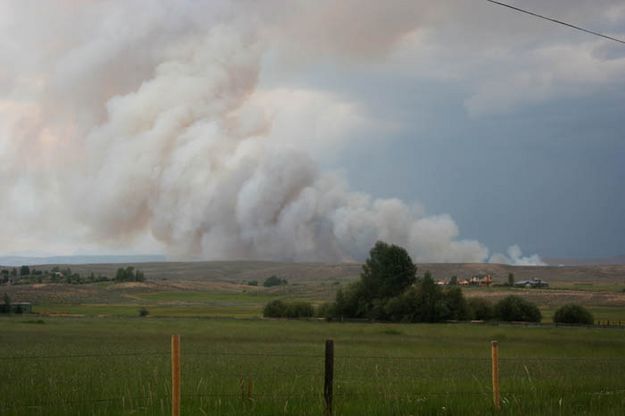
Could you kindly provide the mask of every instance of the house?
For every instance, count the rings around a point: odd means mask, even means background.
[[[475,286],[479,287],[483,286],[487,286],[487,287],[491,285],[493,280],[491,275],[485,275],[481,274],[473,276],[469,279],[463,279],[458,282],[459,285],[464,286]]]
[[[550,285],[546,282],[538,278],[533,278],[530,280],[526,280],[518,281],[514,283],[514,287],[527,288],[548,288],[549,286]]]

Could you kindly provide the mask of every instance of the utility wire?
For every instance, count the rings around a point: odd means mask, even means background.
[[[607,39],[623,44],[625,44],[624,40],[619,39],[603,34],[596,32],[571,24],[567,23],[563,21],[547,17],[536,13],[494,0],[485,0],[488,2],[505,7],[509,8],[516,11],[536,17],[556,23],[587,33]]]

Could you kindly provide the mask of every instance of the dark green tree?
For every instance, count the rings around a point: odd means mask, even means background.
[[[513,273],[509,273],[508,276],[508,286],[514,286],[515,280],[514,275]]]
[[[470,312],[470,318],[477,320],[483,320],[485,321],[493,319],[494,315],[494,309],[492,303],[485,299],[481,298],[471,298],[467,301]]]
[[[542,318],[539,308],[534,304],[518,296],[507,296],[507,297],[499,301],[495,306],[494,310],[495,318],[504,321],[515,321],[536,322],[540,322]]]
[[[287,306],[283,301],[279,300],[274,300],[265,305],[263,309],[263,317],[282,317],[286,316]]]
[[[431,273],[427,271],[424,276],[419,285],[416,292],[417,301],[417,308],[413,320],[419,322],[438,322],[442,320],[442,315],[448,315],[448,310],[446,305],[443,301],[443,294],[441,289],[436,283],[432,277]]]
[[[420,313],[419,315],[420,308],[418,294],[418,290],[412,286],[399,296],[388,299],[385,305],[385,310],[386,318],[390,321],[397,322],[401,321],[408,322],[420,322]]]
[[[22,265],[20,268],[20,276],[25,276],[30,275],[30,270],[29,266],[25,265]]]
[[[145,281],[145,276],[143,272],[139,270],[135,270],[135,267],[129,266],[125,268],[119,268],[116,273],[114,280],[117,282],[123,282],[134,281],[141,282]]]
[[[575,304],[567,304],[557,309],[554,315],[553,320],[554,323],[576,324],[580,324],[591,325],[594,323],[594,318],[591,312],[582,306]]]
[[[263,286],[266,287],[270,287],[284,285],[288,284],[288,282],[286,279],[282,279],[274,275],[273,275],[263,281]]]
[[[360,280],[338,290],[335,303],[327,309],[333,318],[362,318],[378,320],[413,322],[439,322],[449,320],[465,320],[470,318],[469,308],[460,287],[453,287],[443,290],[434,280],[429,270],[417,283],[416,274],[416,267],[407,253],[403,248],[381,242],[377,242],[370,252],[370,256],[363,267]]]
[[[352,283],[346,287],[338,290],[335,303],[333,310],[337,318],[365,318],[368,312],[368,305],[365,299],[361,281],[357,281]]]
[[[447,319],[456,320],[466,320],[470,318],[470,314],[468,304],[466,300],[463,295],[462,290],[458,287],[451,287],[444,291],[444,300],[447,306],[449,313]]]
[[[416,281],[416,267],[412,260],[405,249],[395,245],[390,245],[384,242],[378,241],[370,251],[370,255],[363,267],[361,278],[363,292],[369,302],[377,298],[389,298],[399,295]]]

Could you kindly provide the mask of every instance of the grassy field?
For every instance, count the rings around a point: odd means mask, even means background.
[[[323,343],[328,337],[335,340],[336,415],[480,415],[492,413],[490,386],[490,340],[498,339],[501,346],[502,414],[621,415],[625,406],[625,338],[621,330],[607,329],[527,327],[459,324],[429,325],[327,323],[318,321],[294,321],[170,318],[40,318],[13,317],[0,319],[0,415],[169,415],[169,334],[180,333],[182,340],[183,415],[209,415],[322,415]],[[252,400],[241,400],[240,376],[253,382]]]
[[[0,290],[8,293],[14,301],[33,302],[35,312],[47,315],[108,316],[136,316],[139,308],[146,307],[152,316],[225,317],[260,317],[263,305],[272,299],[306,300],[318,304],[333,299],[337,290],[357,278],[361,266],[357,264],[335,264],[255,262],[191,262],[187,263],[144,263],[134,265],[145,272],[148,279],[145,283],[118,283],[107,282],[74,285],[62,284],[42,284],[3,286]],[[578,303],[590,308],[600,320],[625,321],[625,266],[521,267],[487,264],[420,264],[419,275],[430,269],[435,278],[446,279],[453,275],[463,278],[479,273],[491,273],[497,283],[506,282],[508,273],[514,273],[517,280],[538,277],[549,282],[551,286],[548,290],[516,289],[501,287],[464,289],[465,296],[479,296],[495,301],[509,294],[520,295],[539,305],[544,315],[544,321],[549,323],[556,308],[566,303]],[[73,271],[86,275],[92,273],[113,276],[119,264],[71,266]],[[255,280],[261,283],[272,274],[289,280],[289,286],[268,288],[246,285],[248,281]],[[52,266],[40,266],[41,270]]]
[[[500,340],[503,401],[502,415],[621,415],[625,408],[625,333],[623,329],[467,324],[414,325],[410,324],[331,323],[320,321],[278,321],[261,319],[262,307],[272,299],[308,300],[316,304],[333,299],[337,290],[356,278],[360,266],[239,262],[151,264],[140,266],[149,280],[141,283],[45,284],[3,286],[14,301],[32,301],[35,314],[0,318],[0,415],[169,415],[169,335],[182,334],[183,415],[322,415],[323,347],[325,338],[336,340],[336,415],[480,415],[493,413],[491,402],[489,346],[492,339]],[[472,288],[463,290],[466,297],[484,297],[494,301],[513,293],[539,304],[547,324],[558,306],[574,301],[591,309],[597,319],[625,322],[624,266],[593,268],[514,268],[518,280],[531,273],[552,283],[550,289]],[[482,268],[493,268],[502,283],[510,267],[491,265],[421,265],[420,272],[432,268],[436,277],[483,272]],[[246,285],[249,280],[262,281],[273,274],[289,280],[289,285],[269,288]],[[79,273],[113,273],[117,265],[80,266]],[[253,381],[252,400],[242,399],[241,379]],[[140,307],[149,309],[148,318],[138,318]]]

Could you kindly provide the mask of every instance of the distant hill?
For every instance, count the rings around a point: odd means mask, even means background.
[[[110,264],[129,263],[161,262],[167,259],[161,255],[80,255],[78,256],[62,256],[40,257],[18,256],[0,256],[0,265],[5,266],[37,265],[50,264],[76,265],[77,264],[101,264],[106,263]]]
[[[255,261],[215,261],[171,262],[165,261],[159,256],[70,256],[68,257],[0,257],[0,264],[5,266],[34,265],[45,265],[48,269],[51,265],[70,266],[72,270],[83,275],[91,273],[113,276],[119,267],[134,266],[143,271],[148,279],[154,281],[166,280],[170,282],[192,281],[199,282],[237,282],[253,280],[260,281],[270,276],[275,275],[293,282],[351,281],[357,279],[362,269],[360,263],[346,263],[338,264]],[[509,273],[513,273],[516,280],[539,278],[550,283],[561,282],[586,282],[590,283],[625,282],[625,264],[564,265],[532,266],[513,266],[500,264],[478,263],[419,263],[417,275],[421,276],[429,270],[436,279],[447,279],[454,275],[461,279],[481,274],[489,274],[499,283],[505,282]]]
[[[601,258],[580,259],[560,258],[548,258],[543,260],[549,265],[555,265],[553,266],[564,265],[568,266],[585,265],[625,265],[625,255],[620,256]]]
[[[165,280],[172,282],[192,281],[199,282],[237,282],[253,280],[261,281],[272,275],[287,279],[291,282],[351,281],[357,279],[362,269],[361,264],[355,263],[332,264],[253,261],[163,262],[149,262],[127,261],[128,262],[109,263],[71,264],[72,270],[83,275],[91,273],[113,276],[118,267],[135,266],[145,273],[148,280],[156,281]],[[421,276],[429,270],[436,279],[447,279],[455,275],[461,279],[480,274],[489,274],[499,283],[505,282],[509,273],[513,273],[516,280],[539,278],[550,283],[561,282],[583,282],[596,283],[617,282],[621,283],[625,281],[625,265],[587,265],[565,266],[516,266],[482,263],[419,263],[417,275]],[[69,263],[56,263],[62,266]]]

